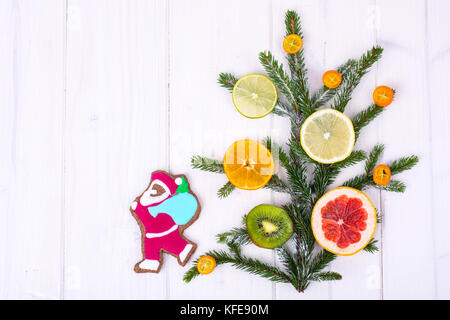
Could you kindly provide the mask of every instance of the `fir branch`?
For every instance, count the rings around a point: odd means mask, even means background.
[[[294,285],[298,283],[299,277],[299,269],[300,267],[298,263],[294,257],[285,246],[276,249],[277,256],[278,255],[280,259],[280,260],[283,265],[285,269],[290,275],[291,278]]]
[[[309,281],[326,281],[341,280],[342,278],[342,277],[339,273],[335,272],[328,271],[326,272],[321,272],[313,274],[309,279],[311,280]]]
[[[262,277],[266,278],[274,282],[285,283],[291,283],[292,279],[285,273],[281,271],[275,267],[253,258],[247,258],[243,257],[242,259],[230,261],[232,265],[239,269],[243,270],[251,274],[258,275]]]
[[[270,51],[265,52],[261,52],[259,55],[259,59],[262,65],[268,74],[269,77],[276,85],[284,95],[289,102],[290,103],[295,106],[297,113],[299,112],[299,108],[298,103],[292,83],[288,76],[283,69],[282,64],[279,64]]]
[[[234,246],[231,244],[234,255],[231,254],[225,251],[210,251],[203,254],[210,256],[215,259],[217,265],[229,263],[238,269],[245,271],[251,274],[258,275],[274,282],[287,283],[292,283],[292,280],[289,275],[275,267],[254,258],[246,257],[242,256],[239,250],[239,246]],[[193,266],[184,274],[183,280],[187,283],[199,275],[197,268],[198,258],[193,262]],[[238,250],[236,254],[236,250]]]
[[[233,185],[228,181],[225,185],[220,188],[217,192],[218,197],[222,199],[227,197],[234,191],[236,187]]]
[[[310,223],[309,216],[305,217],[301,214],[301,210],[297,210],[297,208],[291,203],[283,206],[283,209],[288,213],[294,224],[296,229],[300,230],[302,232],[306,235],[310,232]]]
[[[344,160],[334,164],[317,164],[314,171],[313,186],[316,196],[316,198],[320,198],[324,194],[327,187],[332,184],[342,169],[350,166],[362,161],[366,159],[366,153],[361,150],[356,150],[351,153],[350,156],[345,159]]]
[[[223,243],[225,244],[230,242],[234,242],[242,246],[245,245],[252,243],[252,242],[248,234],[246,227],[244,226],[245,227],[234,228],[231,230],[227,232],[216,235],[217,241],[219,243]]]
[[[273,175],[271,179],[264,187],[265,189],[269,189],[275,191],[283,193],[290,193],[291,191],[288,185],[283,181],[276,175]]]
[[[219,74],[218,83],[219,83],[221,87],[223,87],[227,89],[231,92],[233,89],[238,79],[233,75],[230,73],[221,73]]]
[[[384,150],[384,145],[382,144],[378,144],[373,147],[373,148],[369,154],[369,155],[365,164],[365,169],[366,175],[372,175],[372,174],[381,155]]]
[[[311,109],[316,110],[324,105],[332,99],[339,91],[343,87],[333,88],[329,88],[323,85],[320,89],[315,92],[311,99]],[[337,71],[342,75],[343,81],[345,81],[348,77],[349,72],[357,65],[357,61],[353,59],[349,59],[346,63],[338,67]],[[309,114],[304,116],[306,117],[310,115]]]
[[[288,179],[292,191],[298,202],[303,204],[304,207],[308,208],[312,207],[313,203],[312,191],[307,181],[306,167],[301,164],[295,165],[290,164],[287,169]]]
[[[366,109],[357,114],[352,120],[354,128],[355,134],[355,135],[356,140],[359,136],[361,129],[366,126],[386,109],[373,104]]]
[[[296,34],[300,36],[303,40],[303,36],[301,26],[300,18],[295,10],[288,10],[285,15],[285,20],[284,20],[286,28],[286,37],[290,34]]]
[[[294,158],[298,158],[301,162],[312,164],[317,164],[317,162],[309,157],[307,153],[306,153],[301,145],[299,140],[295,139],[295,137],[291,137],[289,141],[288,145],[292,154]]]
[[[355,70],[350,71],[348,77],[344,80],[340,86],[342,87],[334,100],[332,108],[342,112],[344,111],[347,104],[350,101],[353,91],[357,86],[362,78],[369,70],[372,65],[381,58],[383,48],[376,46],[366,52],[358,61],[354,69]]]
[[[220,161],[197,155],[198,156],[193,156],[191,159],[191,164],[192,168],[217,173],[224,173],[223,166],[223,165]]]
[[[216,266],[227,263],[229,263],[235,259],[228,253],[224,251],[218,251],[212,250],[214,251],[209,251],[204,254],[210,256],[214,258],[216,262]],[[190,268],[188,270],[184,275],[183,280],[188,283],[193,279],[198,276],[200,275],[197,268],[198,259],[195,259],[192,264],[194,265]]]
[[[302,48],[297,53],[291,54],[287,54],[287,58],[292,78],[292,85],[294,90],[297,94],[299,106],[297,113],[300,109],[303,113],[312,113],[311,104],[309,96],[309,91],[307,83],[307,71],[304,59],[304,53]],[[290,34],[298,34],[303,40],[303,36],[300,19],[296,12],[291,10],[286,12],[285,18],[286,32],[286,37]]]
[[[278,104],[277,104],[273,110],[272,109],[272,113],[278,116],[283,117],[290,117],[291,115],[287,112],[280,108]]]
[[[364,249],[366,251],[370,253],[374,253],[378,251],[379,250],[376,244],[378,243],[378,240],[375,240],[373,237]]]
[[[282,165],[285,169],[289,164],[289,159],[286,153],[283,148],[274,142],[272,140],[270,137],[267,137],[262,140],[263,145],[267,146],[266,147],[272,154],[277,160],[279,160],[281,167]]]
[[[411,155],[413,156],[403,157],[401,158],[392,162],[392,163],[388,165],[391,171],[391,174],[394,175],[398,174],[404,171],[409,170],[413,167],[418,163],[419,159],[416,155]]]
[[[366,174],[361,174],[363,175],[359,175],[352,178],[343,183],[343,186],[345,186],[357,189],[362,191],[372,184],[371,182],[371,178]]]
[[[337,256],[334,254],[325,250],[326,249],[322,249],[311,261],[309,267],[310,272],[309,273],[310,276],[317,273],[321,271],[329,265],[332,261],[336,259]]]
[[[406,189],[406,185],[402,182],[397,180],[393,180],[391,179],[388,185],[384,186],[380,186],[373,183],[370,184],[370,186],[372,186],[378,189],[385,191],[403,193]]]

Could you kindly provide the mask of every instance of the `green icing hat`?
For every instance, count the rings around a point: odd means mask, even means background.
[[[178,186],[176,190],[176,193],[184,193],[189,192],[188,184],[185,178],[186,177],[179,177],[175,179],[175,182]]]

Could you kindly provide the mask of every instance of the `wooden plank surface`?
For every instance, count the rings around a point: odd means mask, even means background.
[[[0,79],[1,115],[0,126],[1,130],[0,141],[1,154],[0,181],[0,297],[11,299],[59,299],[62,275],[61,209],[63,204],[62,171],[62,149],[64,102],[64,80],[65,6],[62,1],[52,0],[38,3],[34,1],[1,1],[0,6]]]
[[[141,260],[140,229],[129,211],[130,204],[147,186],[153,169],[168,167],[168,128],[167,65],[168,61],[167,40],[167,7],[164,1],[69,1],[70,24],[68,28],[67,90],[66,167],[65,173],[66,203],[65,298],[147,298],[160,299],[166,297],[165,268],[159,276],[135,274],[133,270],[134,264]]]
[[[5,0],[0,3],[0,96],[1,100],[0,237],[0,298],[40,299],[122,298],[129,299],[347,299],[450,298],[450,243],[446,236],[446,227],[450,222],[445,200],[450,181],[450,173],[446,162],[450,153],[448,124],[450,117],[448,85],[450,40],[444,33],[450,26],[450,6],[447,0],[343,0],[338,2],[322,0],[248,0],[244,1],[120,0],[58,0],[20,1]],[[197,154],[220,159],[228,145],[240,138],[261,139],[268,135],[283,144],[289,136],[288,121],[272,115],[258,120],[245,119],[234,109],[229,91],[217,86],[217,75],[223,71],[241,75],[264,72],[258,61],[258,52],[269,49],[283,62],[284,13],[288,9],[296,9],[302,17],[308,76],[313,89],[320,87],[322,73],[378,44],[385,48],[383,57],[357,88],[346,110],[352,116],[370,104],[374,86],[385,84],[397,88],[396,100],[383,115],[363,131],[355,148],[368,151],[378,141],[386,144],[383,162],[415,152],[420,156],[420,162],[413,172],[398,176],[409,188],[401,195],[371,190],[367,192],[384,217],[375,234],[381,246],[377,254],[361,253],[351,257],[339,257],[329,268],[344,275],[340,282],[313,284],[305,294],[299,294],[288,285],[276,285],[228,266],[220,267],[220,271],[185,284],[181,279],[186,269],[169,256],[160,274],[135,274],[132,267],[140,258],[140,230],[128,210],[132,200],[146,188],[152,170],[163,169],[186,174],[202,205],[201,217],[184,234],[199,245],[195,257],[207,250],[221,247],[215,241],[215,235],[239,224],[241,216],[260,203],[284,204],[288,199],[283,195],[265,190],[249,192],[235,191],[226,200],[217,199],[216,192],[226,181],[225,176],[190,169],[190,156]],[[274,262],[274,252],[249,246],[245,251],[268,262]],[[362,165],[346,169],[337,184],[360,172]]]

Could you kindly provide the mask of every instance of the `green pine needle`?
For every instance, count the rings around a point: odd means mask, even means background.
[[[380,46],[376,46],[364,53],[362,56],[357,62],[348,75],[343,81],[340,86],[339,94],[337,94],[332,107],[333,108],[339,111],[344,112],[346,106],[351,99],[352,92],[357,86],[362,78],[369,70],[372,65],[381,58],[383,50]]]
[[[379,250],[376,244],[378,243],[378,240],[375,240],[373,237],[363,250],[368,252],[370,253],[374,253],[378,251],[380,251]]]
[[[225,88],[229,90],[230,91],[232,91],[238,79],[233,75],[230,73],[220,73],[219,75],[218,82],[220,85],[220,86]]]
[[[331,272],[327,271],[329,272],[321,272],[313,274],[310,278],[311,281],[328,281],[341,280],[342,278],[342,277],[339,273],[335,272]]]
[[[392,162],[389,166],[392,175],[398,174],[404,171],[409,170],[415,166],[418,163],[419,159],[416,155],[411,155],[413,156],[403,157],[401,158]]]
[[[279,192],[290,193],[291,191],[288,185],[283,181],[276,175],[273,175],[271,179],[264,187],[264,188]]]
[[[231,184],[232,183],[228,181],[225,185],[218,190],[217,194],[219,198],[225,198],[229,196],[235,189],[235,186]]]
[[[384,146],[383,144],[379,144],[374,146],[369,155],[366,162],[365,167],[365,171],[367,175],[372,175],[373,172],[378,162],[380,157],[384,150]]]
[[[359,136],[359,134],[362,128],[366,126],[385,110],[385,108],[372,104],[366,109],[357,114],[352,120],[356,137],[356,140]]]
[[[223,165],[220,161],[200,156],[196,155],[198,156],[193,156],[191,159],[191,164],[192,168],[217,173],[224,173]]]

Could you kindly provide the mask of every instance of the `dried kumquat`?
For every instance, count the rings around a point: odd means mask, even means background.
[[[214,258],[210,256],[203,256],[198,260],[197,265],[197,270],[198,270],[200,274],[208,274],[212,272],[215,268],[216,264],[216,262]]]
[[[390,181],[391,176],[391,172],[390,168],[386,165],[382,164],[376,167],[373,174],[373,180],[377,185],[384,186],[388,185]]]
[[[283,42],[283,48],[286,52],[290,54],[294,54],[298,52],[302,48],[303,42],[301,38],[301,37],[296,34],[291,34],[287,36],[286,37]]]
[[[324,73],[322,78],[323,84],[327,87],[331,89],[337,88],[341,83],[342,82],[342,78],[341,74],[337,71],[333,70],[329,70]]]
[[[392,89],[386,86],[379,86],[374,90],[373,94],[373,98],[374,102],[377,106],[384,107],[388,106],[393,101],[394,93]]]

